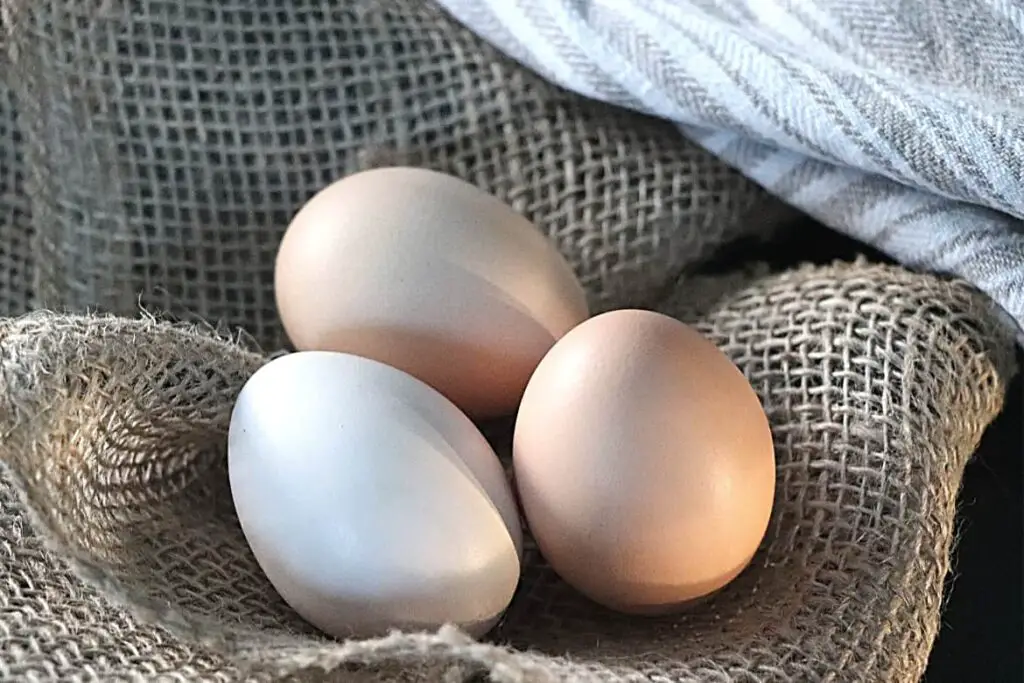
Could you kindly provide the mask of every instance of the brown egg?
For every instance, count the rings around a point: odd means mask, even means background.
[[[533,369],[557,339],[588,316],[586,297],[570,266],[536,227],[499,200],[456,178],[424,169],[388,168],[357,173],[333,184],[314,196],[295,216],[280,245],[275,268],[275,286],[278,309],[287,334],[297,349],[345,352],[384,362],[426,382],[475,418],[492,417],[514,412]]]
[[[529,382],[517,418],[514,437],[515,477],[526,519],[542,554],[564,580],[594,601],[624,612],[650,614],[666,612],[723,588],[749,564],[766,531],[774,499],[775,467],[772,434],[757,396],[738,368],[715,346],[690,327],[653,311],[619,310],[595,316],[569,332],[546,355]]]

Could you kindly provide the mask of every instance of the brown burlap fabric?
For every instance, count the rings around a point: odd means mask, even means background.
[[[121,2],[108,0],[2,0],[9,32],[7,79],[16,94],[34,238],[17,240],[8,259],[31,261],[36,306],[84,308],[134,315],[141,300],[149,311],[196,317],[246,329],[268,349],[282,342],[273,306],[272,267],[279,236],[298,207],[314,193],[346,172],[385,160],[435,168],[470,180],[529,216],[562,247],[600,308],[625,302],[647,303],[688,264],[706,258],[719,244],[743,234],[760,235],[789,212],[729,168],[682,138],[672,125],[585,100],[554,87],[506,59],[433,6],[420,0],[250,3],[210,0]]]
[[[429,4],[417,2],[0,0],[5,37],[0,86],[0,316],[43,307],[69,311],[0,320],[0,458],[9,469],[0,483],[0,680],[320,680],[402,680],[459,680],[489,671],[496,680],[910,681],[920,677],[936,630],[960,476],[981,431],[1000,409],[1012,344],[984,298],[963,284],[862,263],[679,281],[680,272],[742,235],[765,235],[790,214],[756,188],[684,140],[669,125],[569,96],[506,60]],[[162,315],[243,330],[266,350],[284,342],[273,308],[271,262],[290,214],[317,189],[349,170],[395,160],[452,172],[507,200],[552,236],[579,273],[596,308],[650,303],[696,324],[744,370],[766,405],[776,439],[779,482],[776,513],[765,546],[749,571],[721,595],[684,616],[651,620],[620,617],[589,605],[558,581],[531,549],[522,586],[506,619],[487,642],[474,643],[451,631],[341,644],[314,635],[276,598],[247,550],[232,512],[224,471],[225,434],[233,397],[266,356],[201,326],[173,326],[138,315],[139,303]],[[79,317],[89,308],[127,317]]]
[[[32,296],[31,279],[28,266],[31,252],[30,238],[32,227],[27,215],[28,201],[24,193],[22,143],[15,115],[13,93],[0,76],[0,316],[16,315],[29,309]],[[0,55],[0,68],[5,68],[5,62]]]
[[[752,681],[913,681],[921,675],[936,631],[961,472],[985,425],[1000,409],[1012,346],[985,300],[969,288],[892,268],[861,263],[683,282],[665,309],[695,323],[743,369],[764,402],[775,436],[778,466],[777,507],[765,546],[748,572],[715,598],[686,615],[656,619],[620,617],[586,603],[552,575],[531,549],[520,592],[491,643],[472,643],[455,633],[397,635],[380,641],[341,644],[319,639],[296,619],[261,576],[233,517],[225,471],[225,435],[234,396],[263,358],[203,331],[140,320],[34,315],[0,324],[0,423],[4,432],[1,455],[16,474],[41,529],[76,561],[70,571],[31,530],[9,484],[3,485],[1,672],[7,679],[70,679],[76,672],[105,679],[162,674],[179,681],[199,677],[314,680],[307,667],[331,668],[344,681],[357,670],[376,680],[436,680],[488,670],[499,681],[605,680]]]

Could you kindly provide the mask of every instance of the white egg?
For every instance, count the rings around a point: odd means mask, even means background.
[[[307,621],[329,634],[340,638],[381,634],[391,629],[433,629],[450,622],[477,636],[490,629],[507,607],[519,581],[522,537],[516,505],[499,460],[475,425],[441,394],[410,375],[373,360],[334,352],[300,352],[281,357],[258,369],[240,392],[231,418],[228,455],[231,492],[242,529],[262,569],[281,596]]]

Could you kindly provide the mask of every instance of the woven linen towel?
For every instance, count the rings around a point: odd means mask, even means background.
[[[1024,322],[1024,6],[1017,0],[439,0],[454,15],[510,55],[562,85],[582,94],[675,121],[680,130],[772,192],[833,228],[857,238],[909,266],[958,275],[975,284],[1001,305],[1019,332]]]

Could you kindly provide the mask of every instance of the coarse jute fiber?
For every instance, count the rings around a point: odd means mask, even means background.
[[[8,32],[7,81],[15,96],[25,190],[34,236],[16,241],[8,259],[30,262],[33,305],[135,315],[139,304],[159,313],[217,321],[231,329],[242,326],[268,349],[283,343],[273,304],[272,269],[279,238],[292,215],[312,194],[347,172],[377,164],[399,162],[448,172],[475,183],[528,216],[563,249],[599,309],[628,302],[648,304],[686,265],[707,258],[719,244],[745,234],[760,236],[793,212],[680,135],[671,124],[585,100],[561,90],[506,59],[431,4],[418,1],[233,1],[1,0]]]
[[[0,316],[0,531],[0,680],[217,680],[462,681],[488,673],[497,681],[917,681],[938,627],[959,481],[982,431],[998,412],[1012,367],[1012,341],[986,298],[964,284],[865,261],[712,277],[680,276],[740,235],[767,235],[789,212],[665,124],[576,98],[516,67],[427,2],[0,0],[6,41],[0,90]],[[247,379],[283,341],[272,298],[272,255],[290,215],[316,190],[350,170],[395,161],[453,172],[504,199],[550,235],[578,272],[596,308],[648,304],[694,324],[739,365],[765,404],[777,448],[778,492],[770,533],[750,569],[725,591],[684,615],[654,619],[619,617],[579,599],[529,548],[522,586],[503,623],[486,641],[472,642],[453,630],[339,644],[311,631],[275,596],[250,555],[232,511],[225,470],[226,429],[234,397]],[[169,323],[138,315],[139,305],[184,322]],[[495,445],[505,451],[508,430],[492,424]]]
[[[310,680],[308,667],[327,668],[345,681],[359,663],[380,680],[442,680],[487,671],[498,681],[914,681],[921,675],[935,634],[953,534],[957,488],[970,453],[1002,402],[1013,346],[986,299],[965,285],[862,262],[683,282],[663,309],[695,324],[738,364],[763,400],[776,439],[778,478],[776,509],[766,543],[749,570],[717,597],[684,615],[654,619],[618,617],[575,596],[529,549],[521,588],[505,620],[488,642],[473,643],[454,632],[397,635],[380,641],[339,643],[319,638],[299,622],[263,578],[233,517],[225,470],[226,432],[234,396],[264,357],[199,328],[120,318],[34,314],[0,324],[0,450],[35,517],[31,526],[9,483],[4,484],[0,581],[3,597],[0,673],[8,680],[149,677]],[[39,534],[51,539],[59,553],[47,551]]]

